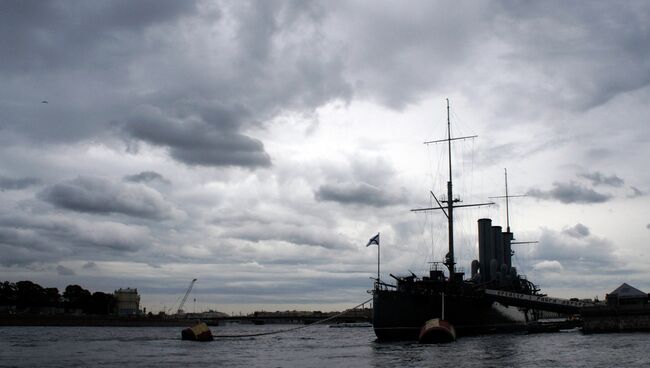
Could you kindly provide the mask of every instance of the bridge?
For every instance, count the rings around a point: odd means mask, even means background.
[[[485,289],[484,291],[487,298],[505,305],[509,305],[539,310],[570,314],[576,314],[580,313],[581,308],[590,305],[586,303],[572,300],[542,296],[523,294],[500,290]]]

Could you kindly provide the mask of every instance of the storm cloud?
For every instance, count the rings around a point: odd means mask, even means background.
[[[564,270],[564,269],[561,263],[556,260],[548,261],[550,260],[545,260],[534,264],[533,267],[534,270],[542,272],[560,272]]]
[[[130,48],[105,50],[106,43],[112,41],[126,42],[129,37],[136,37],[149,27],[177,19],[182,15],[191,13],[196,7],[194,2],[158,1],[145,0],[135,4],[124,0],[110,3],[82,3],[64,0],[46,3],[35,1],[10,1],[4,4],[0,20],[0,43],[6,46],[7,50],[0,65],[3,70],[19,73],[43,69],[56,70],[69,70],[71,65],[85,65],[89,68],[95,67],[87,62],[95,59],[96,54],[112,55],[112,58],[100,61],[105,66],[114,66],[119,56],[123,57],[137,51]],[[69,11],[74,8],[76,12]]]
[[[219,130],[200,119],[190,119],[183,121],[164,116],[161,110],[148,106],[138,108],[138,113],[129,119],[124,128],[125,133],[129,136],[155,145],[169,147],[170,155],[179,161],[191,165],[222,166],[265,167],[270,166],[271,162],[269,155],[265,152],[263,142],[227,129]]]
[[[96,263],[91,261],[84,263],[82,267],[84,269],[96,269],[98,267]]]
[[[634,198],[638,197],[646,195],[644,194],[646,193],[637,188],[633,186],[629,187],[632,191],[632,193],[627,195],[627,198]]]
[[[612,198],[612,196],[608,194],[603,194],[574,182],[563,183],[559,182],[556,182],[552,184],[554,188],[546,191],[534,188],[527,191],[527,195],[535,198],[547,200],[554,200],[566,204],[590,204],[606,202]]]
[[[150,171],[144,171],[137,174],[129,175],[125,176],[124,179],[125,181],[137,183],[147,183],[156,181],[164,184],[168,184],[172,183],[160,174],[156,172]]]
[[[330,201],[337,202],[344,205],[364,205],[376,207],[382,207],[400,203],[403,199],[385,192],[384,190],[365,183],[341,183],[339,184],[326,184],[319,187],[315,193],[316,199],[320,201]]]
[[[541,237],[531,256],[538,262],[547,261],[557,261],[566,269],[570,269],[574,271],[585,270],[589,270],[595,267],[600,268],[620,265],[620,258],[616,256],[614,244],[608,239],[592,234],[589,228],[581,224],[577,224],[573,227],[568,228],[561,232],[557,232],[550,229],[542,229]]]
[[[59,264],[56,268],[57,274],[63,276],[69,276],[76,275],[76,272],[73,270],[64,266],[60,265]]]
[[[588,227],[582,224],[579,223],[574,226],[563,230],[563,233],[572,237],[577,238],[581,238],[586,237],[590,235],[590,231]]]
[[[119,183],[105,178],[81,176],[75,179],[61,182],[48,187],[39,193],[39,198],[57,207],[74,211],[101,214],[119,213],[131,216],[153,219],[166,219],[176,215],[177,210],[163,198],[161,194],[154,189],[141,185]]]
[[[588,278],[593,291],[611,283],[622,253],[632,254],[638,270],[625,275],[648,281],[647,229],[628,227],[630,216],[645,214],[650,177],[645,157],[649,157],[650,75],[650,4],[646,1],[572,3],[492,1],[483,3],[447,1],[394,3],[311,1],[95,1],[5,1],[0,12],[0,42],[4,47],[0,65],[0,273],[5,279],[34,278],[64,286],[70,269],[84,286],[112,289],[127,286],[168,291],[158,307],[144,290],[142,305],[155,312],[172,303],[194,277],[221,286],[204,290],[220,309],[226,299],[246,311],[245,302],[293,301],[312,305],[365,300],[369,276],[376,272],[375,253],[362,247],[379,230],[389,247],[381,270],[427,272],[431,261],[440,261],[447,249],[437,250],[445,217],[408,214],[411,205],[430,202],[429,191],[445,192],[447,147],[421,147],[420,142],[446,135],[446,98],[450,99],[452,136],[478,135],[478,139],[453,143],[454,192],[468,203],[480,203],[502,186],[502,167],[507,167],[512,192],[541,200],[533,205],[523,199],[511,202],[513,228],[540,241],[517,266],[535,272],[546,292],[567,284],[582,293]],[[481,216],[503,218],[503,206],[459,211],[459,229]],[[474,223],[457,241],[475,244]],[[472,255],[459,249],[459,258]]]
[[[0,190],[21,190],[40,183],[40,180],[36,178],[11,178],[3,176],[0,176]]]
[[[590,173],[584,173],[578,174],[578,177],[587,179],[591,181],[592,185],[597,186],[602,185],[614,187],[620,187],[624,185],[624,180],[615,175],[607,176],[597,171]]]
[[[350,242],[343,235],[335,233],[327,229],[307,225],[305,226],[299,226],[288,224],[258,225],[241,226],[227,231],[222,235],[227,238],[236,238],[256,242],[272,240],[289,242],[298,245],[318,246],[329,249],[338,249],[351,247]]]
[[[109,221],[91,221],[83,219],[47,215],[37,216],[14,215],[0,217],[0,247],[3,253],[2,264],[7,265],[28,264],[45,260],[55,261],[63,259],[67,260],[88,257],[100,259],[122,256],[150,246],[153,241],[147,228],[141,226],[127,225],[121,223]]]

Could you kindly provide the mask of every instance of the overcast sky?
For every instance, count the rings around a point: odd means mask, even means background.
[[[447,178],[445,146],[424,146],[423,141],[445,138],[447,97],[451,102],[452,135],[479,135],[454,144],[455,190],[464,202],[481,202],[504,193],[503,170],[508,168],[510,194],[528,195],[511,200],[511,226],[517,240],[540,243],[517,246],[513,263],[545,292],[558,297],[600,297],[625,282],[650,293],[650,169],[650,4],[646,1],[442,1],[2,1],[0,11],[0,280],[29,280],[60,289],[75,282],[93,291],[110,291],[122,287],[138,287],[145,307],[155,311],[176,303],[194,277],[197,309],[211,308],[231,312],[265,309],[341,309],[367,300],[376,268],[376,247],[364,247],[370,237],[381,231],[382,278],[390,282],[389,274],[422,273],[446,254],[446,225],[442,213],[411,213],[409,209],[431,205],[430,190],[443,195]],[[476,220],[484,216],[505,227],[504,204],[459,211],[456,237],[459,266],[468,271],[471,260],[477,257]]]

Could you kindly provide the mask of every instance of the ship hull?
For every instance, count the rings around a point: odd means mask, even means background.
[[[433,293],[376,289],[374,293],[373,316],[373,327],[378,341],[416,341],[423,326],[429,319],[442,318],[442,298],[440,293]],[[525,330],[526,322],[525,312],[513,307],[508,307],[489,301],[481,295],[452,295],[445,295],[445,317],[455,328],[458,336],[462,336],[519,331]]]

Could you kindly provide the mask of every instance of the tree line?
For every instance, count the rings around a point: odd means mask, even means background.
[[[13,311],[19,313],[42,313],[46,311],[50,313],[79,313],[99,315],[108,315],[114,313],[116,308],[116,300],[113,294],[105,293],[99,291],[92,293],[78,285],[68,285],[61,296],[57,288],[45,288],[31,281],[21,281],[14,283],[6,281],[0,284],[0,311],[9,312]]]

